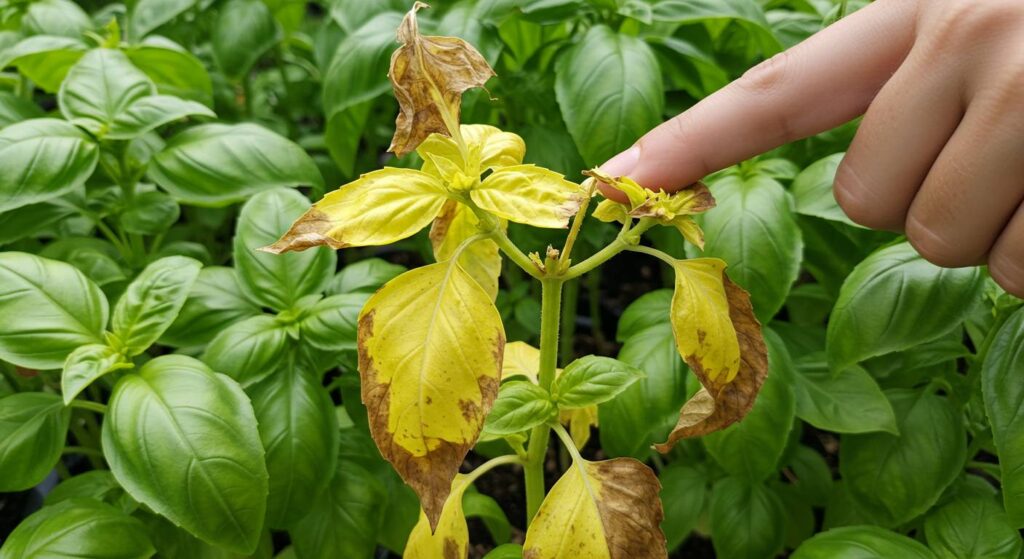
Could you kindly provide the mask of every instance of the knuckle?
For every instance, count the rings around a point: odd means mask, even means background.
[[[988,39],[995,33],[1019,21],[1024,12],[1018,0],[991,0],[984,2],[978,2],[974,0],[950,0],[934,12],[932,27],[935,46],[959,49],[979,41]]]
[[[791,64],[791,57],[788,51],[783,51],[758,64],[744,73],[736,83],[740,87],[753,93],[758,94],[770,93],[779,89],[785,81]]]
[[[989,272],[993,279],[1006,291],[1018,297],[1024,298],[1024,267],[1024,263],[1017,261],[1010,255],[1000,252],[996,252],[991,257],[989,263]]]
[[[944,267],[958,267],[967,266],[977,263],[978,255],[973,254],[947,239],[942,227],[925,222],[911,213],[907,220],[906,227],[906,234],[909,242],[923,258],[934,264]]]
[[[860,225],[872,228],[885,228],[885,224],[881,223],[877,206],[871,202],[869,192],[859,177],[855,169],[855,165],[844,160],[837,170],[834,182],[833,194],[841,209],[851,220]]]

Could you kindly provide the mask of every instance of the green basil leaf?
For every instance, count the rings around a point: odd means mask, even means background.
[[[790,557],[795,559],[936,559],[935,554],[920,543],[908,537],[875,526],[853,526],[833,529],[820,533],[803,543]]]
[[[886,392],[895,412],[900,436],[884,433],[843,435],[840,445],[840,471],[849,493],[863,512],[869,514],[873,521],[885,526],[898,526],[922,514],[935,503],[960,472],[966,453],[966,438],[961,415],[946,398],[918,390],[892,390]]]
[[[144,526],[137,520],[109,505],[91,499],[75,498],[41,509],[24,520],[9,536],[0,550],[0,559],[25,559],[36,558],[69,559],[85,557],[100,559],[144,559],[154,555],[155,550],[146,535]]]
[[[204,540],[240,554],[250,554],[257,548],[265,516],[268,476],[252,406],[242,389],[228,377],[214,373],[199,361],[181,355],[165,355],[149,361],[135,374],[124,376],[115,386],[103,426],[103,450],[114,476],[132,497]]]
[[[207,70],[201,61],[179,45],[166,39],[156,37],[147,39],[142,44],[129,46],[125,52],[134,65],[145,73],[155,83],[158,93],[189,99],[212,107],[212,82]]]
[[[846,153],[837,153],[816,161],[802,171],[793,181],[791,191],[795,200],[797,213],[842,223],[855,227],[860,227],[847,217],[834,198],[833,187],[836,171]]]
[[[242,320],[260,314],[260,308],[245,298],[234,269],[216,266],[202,269],[178,317],[159,340],[163,344],[176,347],[199,346],[204,345],[231,325]]]
[[[77,4],[68,0],[39,0],[29,4],[25,14],[22,18],[21,25],[24,32],[30,35],[38,35],[61,36],[77,39],[93,28],[93,23],[88,14]]]
[[[521,544],[501,544],[489,551],[482,559],[523,559],[523,549]]]
[[[796,413],[799,418],[818,428],[838,433],[861,433],[884,431],[895,435],[899,434],[894,413],[892,407],[874,378],[859,366],[851,366],[835,377],[824,362],[802,363],[795,368]]]
[[[124,345],[127,355],[132,356],[140,354],[156,341],[172,323],[185,303],[193,284],[199,275],[202,264],[191,258],[179,256],[169,256],[149,264],[127,288],[115,307],[111,322],[112,332]]]
[[[273,244],[310,206],[309,201],[299,192],[289,189],[278,188],[254,195],[243,207],[238,220],[233,246],[236,271],[239,276],[241,285],[249,300],[278,311],[291,309],[300,299],[308,295],[321,293],[330,280],[337,263],[336,252],[328,247],[320,247],[309,250],[279,255],[257,252],[258,248]]]
[[[155,514],[139,512],[135,514],[146,526],[149,536],[157,551],[158,556],[162,559],[241,559],[239,555],[217,546],[208,543],[198,539],[187,531],[175,525],[163,517]],[[245,556],[246,559],[273,559],[273,542],[269,531],[264,530],[261,536],[259,545],[255,553]]]
[[[153,180],[182,202],[203,206],[220,206],[239,201],[255,193],[277,187],[307,185],[322,186],[322,179],[316,165],[303,149],[289,140],[255,124],[206,124],[189,128],[170,139],[164,149],[153,157],[148,173]]]
[[[249,388],[262,442],[265,449],[270,491],[267,506],[267,527],[281,529],[293,526],[309,513],[309,505],[323,490],[335,470],[339,440],[339,429],[332,400],[317,378],[299,367],[287,367]]]
[[[609,401],[625,390],[632,384],[646,376],[644,372],[632,366],[612,358],[589,355],[571,362],[552,384],[551,395],[560,409],[570,409],[581,408]]]
[[[0,212],[0,246],[43,234],[56,234],[56,225],[78,212],[75,209],[58,203],[55,201],[32,204],[8,211]]]
[[[108,241],[92,237],[70,237],[57,240],[47,245],[39,252],[39,256],[62,261],[72,265],[101,287],[129,279],[118,260],[117,249]]]
[[[103,342],[103,333],[109,312],[107,300],[100,289],[83,274],[71,265],[20,252],[0,253],[0,358],[19,366],[37,369],[56,369],[61,367],[69,354],[78,347],[85,344]]]
[[[1024,528],[1024,385],[1021,381],[1021,372],[1024,368],[1024,308],[1016,311],[996,333],[982,368],[982,390],[985,408],[992,431],[995,445],[998,450],[1003,495],[1005,506],[1013,525],[1017,528]]]
[[[144,97],[153,94],[155,87],[145,74],[135,67],[124,53],[118,49],[98,48],[88,52],[71,68],[58,93],[58,102],[62,113],[66,119],[100,137],[104,136],[111,127],[117,117],[121,116],[134,103]]]
[[[34,103],[30,100],[26,99],[7,91],[2,91],[0,94],[0,128],[26,120],[44,117],[45,113]]]
[[[1016,559],[1020,557],[1022,548],[1021,534],[1011,523],[1007,514],[994,498],[974,496],[964,497],[959,496],[950,503],[929,514],[925,521],[924,530],[928,545],[940,559]]]
[[[229,0],[220,6],[211,34],[211,43],[213,56],[221,70],[229,77],[237,80],[247,75],[252,67],[266,51],[273,47],[280,39],[280,31],[268,6],[262,0]]]
[[[656,58],[648,45],[639,38],[618,33],[603,25],[594,25],[584,36],[581,41],[560,55],[555,67],[555,91],[564,121],[587,165],[592,167],[600,164],[620,151],[630,146],[636,139],[662,121],[664,93],[660,69]]]
[[[711,188],[717,201],[715,210],[704,215],[702,221],[707,240],[703,252],[704,256],[721,258],[730,264],[727,271],[730,278],[749,292],[756,315],[763,322],[767,322],[781,309],[799,272],[803,248],[802,235],[793,211],[791,198],[779,182],[764,175],[756,174],[747,178],[737,174],[729,174],[713,182]],[[687,247],[691,257],[700,253],[693,247]]]
[[[146,235],[154,235],[166,231],[177,221],[180,215],[180,207],[171,197],[160,191],[153,190],[139,193],[131,200],[127,202],[127,208],[121,213],[120,218],[121,225],[127,232]]]
[[[125,357],[120,351],[103,344],[88,344],[79,347],[70,354],[64,365],[61,378],[61,385],[64,403],[68,405],[87,387],[100,377],[117,369],[131,368],[132,364],[126,361]]]
[[[503,544],[509,542],[511,537],[511,525],[504,511],[494,498],[474,491],[467,491],[463,497],[463,513],[466,518],[476,517],[481,519],[496,544]]]
[[[371,557],[376,549],[378,527],[383,519],[381,504],[388,496],[383,485],[375,476],[357,463],[339,459],[336,472],[326,490],[321,492],[310,504],[310,514],[289,532],[297,557]],[[389,523],[396,519],[388,517]]]
[[[815,450],[803,445],[798,445],[788,460],[788,466],[796,480],[791,480],[795,495],[808,504],[815,506],[824,507],[832,490],[833,482],[832,473],[823,456]]]
[[[484,431],[491,435],[501,436],[514,434],[531,429],[548,421],[556,414],[556,407],[544,389],[528,381],[513,381],[502,384],[491,411],[485,420]]]
[[[59,483],[44,499],[44,505],[49,506],[74,498],[86,498],[111,503],[125,495],[123,490],[109,470],[92,470],[67,479]]]
[[[768,351],[769,372],[752,409],[744,419],[723,430],[708,435],[702,439],[710,455],[731,475],[754,483],[763,481],[775,474],[787,442],[787,436],[792,427],[795,415],[795,399],[791,378],[794,365],[781,339],[770,330],[764,330]]]
[[[48,94],[57,92],[69,71],[82,57],[88,49],[87,45],[78,39],[41,35],[26,38],[0,53],[0,63],[1,67],[15,66],[21,74],[29,78]]]
[[[925,261],[909,243],[901,243],[877,251],[861,262],[845,280],[828,324],[827,345],[829,363],[833,371],[842,371],[851,365],[868,358],[906,349],[942,336],[957,327],[979,299],[983,283],[983,275],[978,268],[944,269]]]
[[[697,526],[704,508],[709,480],[702,471],[688,464],[675,461],[660,471],[659,478],[662,485],[660,497],[663,504],[664,516],[661,526],[667,540],[667,546],[670,551],[676,550]]]
[[[714,484],[711,494],[709,510],[712,542],[717,556],[733,559],[760,559],[773,556],[782,548],[784,541],[783,521],[786,517],[783,503],[775,493],[762,484],[750,484],[738,478],[726,477]]]
[[[60,196],[81,186],[92,174],[98,161],[99,151],[97,147],[85,133],[69,123],[55,119],[29,119],[0,129],[0,213]]]
[[[59,396],[40,392],[21,392],[0,399],[0,469],[4,474],[0,479],[0,492],[22,491],[37,485],[48,475],[60,458],[65,442],[71,411],[64,406]]]
[[[356,349],[358,321],[358,317],[369,295],[364,293],[352,293],[328,297],[318,302],[313,306],[300,324],[302,342],[322,351],[333,352]]]
[[[767,57],[782,50],[782,45],[775,36],[760,3],[747,0],[660,0],[653,5],[652,15],[653,21],[678,24],[696,23],[700,22],[719,25],[724,22],[734,22],[749,36],[754,48],[750,55],[759,53]]]
[[[135,39],[142,38],[157,28],[175,18],[195,5],[196,0],[134,0],[128,4],[128,34]]]
[[[337,295],[347,293],[373,293],[388,281],[406,271],[406,267],[378,258],[367,258],[347,265],[335,275],[325,290],[326,295]]]
[[[660,324],[668,324],[670,320],[670,309],[673,293],[672,289],[660,289],[644,294],[634,301],[624,310],[618,321],[616,337],[617,341],[624,342],[646,328]]]
[[[274,372],[281,361],[288,339],[286,328],[273,317],[266,315],[258,315],[234,324],[221,332],[208,344],[201,359],[214,370],[226,374],[245,387],[250,386]]]
[[[131,104],[123,112],[116,114],[105,137],[112,140],[123,139],[130,139],[169,123],[186,117],[197,116],[212,118],[216,117],[215,113],[200,103],[166,95],[153,95],[139,99]]]

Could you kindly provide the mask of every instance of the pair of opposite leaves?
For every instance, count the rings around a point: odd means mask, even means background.
[[[501,259],[489,238],[469,245],[463,242],[478,231],[478,217],[458,200],[471,200],[476,207],[500,218],[540,227],[565,227],[583,199],[582,189],[554,172],[521,163],[525,147],[519,137],[491,127],[457,125],[462,92],[481,85],[495,73],[474,48],[458,38],[419,36],[414,12],[425,5],[417,2],[398,29],[400,48],[393,54],[390,75],[401,109],[391,150],[401,155],[418,147],[425,162],[422,170],[385,169],[367,174],[316,203],[269,251],[277,253],[323,245],[335,248],[386,244],[410,236],[434,220],[431,236],[439,263],[405,273],[383,287],[366,305],[359,320],[359,367],[362,380],[362,398],[370,413],[372,434],[383,455],[418,494],[431,531],[436,530],[453,489],[460,464],[476,440],[497,393],[505,336],[494,302]],[[666,453],[678,439],[710,433],[739,420],[750,409],[766,373],[765,347],[747,295],[724,276],[725,263],[715,258],[673,262],[677,280],[671,315],[678,350],[704,386],[682,409],[677,427],[658,449]],[[601,177],[628,194],[630,208],[602,203],[595,215],[607,221],[649,217],[676,228],[694,244],[702,244],[701,232],[689,215],[711,208],[713,201],[702,186],[672,197],[642,189],[627,179]],[[576,465],[596,479],[606,470],[645,476],[646,466],[622,468],[611,462]],[[621,528],[606,522],[603,541],[614,558],[622,555],[614,543]],[[539,556],[559,556],[553,550]],[[492,173],[480,182],[484,170]]]

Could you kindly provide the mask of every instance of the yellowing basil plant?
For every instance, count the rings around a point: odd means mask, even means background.
[[[642,463],[630,458],[594,462],[582,459],[576,445],[594,417],[593,406],[612,399],[645,373],[611,358],[588,356],[555,370],[562,284],[591,271],[623,250],[646,253],[670,263],[677,276],[671,323],[678,350],[704,386],[682,409],[676,429],[657,449],[666,453],[679,439],[717,431],[741,419],[750,409],[767,372],[766,349],[747,294],[727,278],[725,261],[709,258],[678,260],[641,244],[643,233],[658,225],[673,227],[694,246],[703,247],[703,233],[691,216],[712,209],[715,200],[701,183],[674,194],[647,191],[627,178],[605,176],[595,169],[582,185],[542,167],[522,163],[527,148],[520,137],[491,126],[459,124],[461,93],[485,83],[494,73],[480,54],[460,38],[421,36],[416,21],[417,2],[398,28],[400,48],[392,55],[390,76],[401,108],[391,150],[400,155],[415,149],[424,162],[420,169],[385,168],[365,174],[315,203],[267,252],[280,253],[324,245],[336,248],[383,245],[407,238],[428,226],[437,262],[396,276],[368,300],[359,317],[358,346],[362,401],[367,407],[371,432],[379,450],[419,496],[423,514],[406,547],[410,557],[463,557],[469,544],[461,497],[472,481],[496,465],[521,464],[525,473],[529,525],[523,554],[532,559],[582,557],[663,557],[666,550],[657,477]],[[507,352],[505,331],[494,302],[503,256],[542,284],[540,351],[520,344]],[[599,219],[623,223],[617,238],[593,256],[575,263],[571,253],[599,179],[626,193],[628,205],[603,200],[594,213]],[[561,249],[548,246],[544,254],[525,253],[505,234],[508,221],[543,228],[571,228]],[[463,459],[481,437],[507,438],[517,453],[493,459],[467,474],[459,474]],[[553,429],[573,457],[573,465],[545,497],[543,464]],[[577,433],[576,440],[561,426],[564,420]]]

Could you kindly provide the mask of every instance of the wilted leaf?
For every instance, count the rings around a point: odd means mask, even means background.
[[[668,452],[679,439],[703,435],[722,429],[743,418],[752,407],[767,374],[767,352],[758,322],[754,316],[748,293],[733,283],[724,272],[725,263],[716,259],[694,259],[676,262],[676,289],[672,303],[672,325],[678,351],[700,380],[703,388],[680,410],[680,417],[667,442],[654,447],[660,452]]]
[[[431,525],[424,511],[420,511],[419,520],[410,534],[403,555],[412,558],[430,558],[461,559],[468,556],[469,533],[463,508],[463,495],[469,484],[465,475],[457,474],[451,485],[451,494],[442,511],[436,530],[432,530]]]
[[[445,204],[440,213],[434,221],[429,234],[436,261],[442,262],[451,258],[463,241],[480,232],[478,219],[468,207],[453,200],[449,200]],[[502,260],[497,244],[492,239],[479,239],[464,249],[459,256],[459,263],[494,300],[498,291],[498,278],[501,272]]]
[[[362,380],[362,399],[369,412],[371,432],[383,456],[391,462],[404,480],[417,492],[432,528],[436,528],[453,479],[467,452],[475,442],[497,394],[505,337],[500,317],[489,295],[453,260],[408,271],[385,285],[367,302],[359,319],[359,368]]]
[[[417,1],[403,20],[398,30],[398,40],[402,45],[392,56],[389,74],[400,108],[395,134],[389,150],[400,156],[412,151],[432,133],[451,135],[451,127],[458,126],[462,92],[482,85],[495,74],[483,56],[472,46],[458,37],[420,36],[415,12],[428,5]]]
[[[446,189],[440,181],[427,173],[410,169],[386,168],[365,174],[358,179],[325,196],[297,220],[279,241],[261,250],[277,254],[324,245],[337,249],[355,246],[384,245],[411,236],[427,225],[440,211],[445,201]]]
[[[565,228],[570,218],[578,211],[585,194],[578,184],[565,180],[561,174],[533,165],[516,165],[497,169],[469,193],[471,198],[480,208],[505,219],[537,227],[554,228]]]
[[[663,512],[659,495],[661,487],[656,475],[644,464],[632,458],[619,458],[611,460],[592,462],[580,459],[560,478],[545,499],[529,527],[524,546],[524,559],[575,559],[584,557],[594,559],[624,559],[663,558],[667,556],[665,538],[660,528]]]

